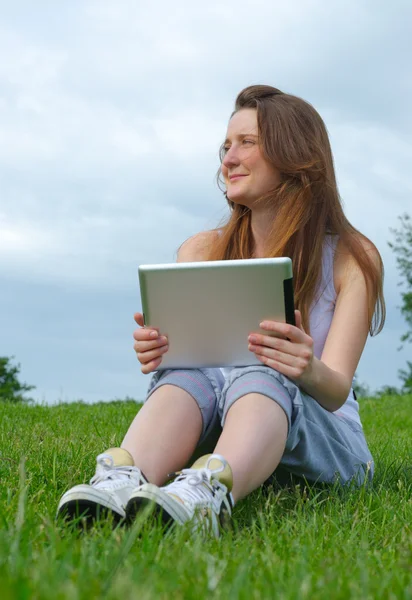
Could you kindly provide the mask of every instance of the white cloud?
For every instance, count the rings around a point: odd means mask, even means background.
[[[214,226],[225,212],[225,202],[214,182],[218,150],[236,94],[249,83],[266,82],[310,100],[319,110],[329,127],[342,196],[349,219],[378,245],[387,267],[388,309],[398,320],[390,323],[386,341],[393,347],[396,327],[403,327],[397,308],[396,264],[387,244],[390,226],[396,226],[398,214],[410,210],[412,142],[408,73],[410,46],[408,31],[412,8],[408,2],[342,2],[327,4],[320,0],[277,3],[268,0],[192,3],[182,0],[149,3],[100,0],[73,2],[68,4],[10,3],[4,8],[0,37],[0,94],[0,275],[16,286],[26,283],[102,292],[134,289],[138,263],[169,261],[182,241],[197,230]],[[371,374],[379,357],[366,353]],[[19,339],[9,334],[9,345]]]
[[[7,83],[9,87],[9,92],[12,93],[21,89],[30,90],[37,90],[56,82],[67,57],[66,52],[60,51],[51,53],[47,43],[31,42],[17,31],[0,25],[0,54],[5,58],[0,63],[0,83]]]

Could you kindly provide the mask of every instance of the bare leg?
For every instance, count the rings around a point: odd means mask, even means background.
[[[258,393],[250,393],[237,400],[231,407],[228,412],[222,434],[214,451],[224,456],[233,470],[233,496],[236,501],[247,495],[262,484],[273,473],[280,461],[285,449],[288,427],[287,418],[282,408],[270,398]]]
[[[200,410],[196,402],[189,393],[175,386],[166,384],[157,389],[139,411],[131,425],[122,443],[122,448],[127,449],[134,459],[135,463],[142,471],[151,483],[162,485],[167,478],[167,474],[175,471],[184,467],[192,455],[201,435],[202,429],[202,418]]]

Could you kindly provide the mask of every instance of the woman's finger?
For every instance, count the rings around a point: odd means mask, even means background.
[[[142,313],[135,313],[134,315],[134,319],[137,324],[142,327],[144,326],[144,322],[143,315]]]
[[[146,327],[144,324],[144,318],[142,313],[135,313],[134,315],[134,319],[137,324],[143,329],[141,330],[150,331],[154,330],[158,332],[159,332],[159,329],[155,327],[151,326]]]
[[[152,341],[145,341],[139,340],[135,342],[133,347],[136,353],[141,353],[145,352],[167,345],[168,341],[166,337],[162,336]]]
[[[302,342],[306,341],[306,338],[309,338],[302,330],[295,326],[290,324],[274,321],[262,321],[259,326],[262,330],[272,332],[277,334],[281,337],[292,341],[293,342]]]
[[[157,370],[161,363],[162,359],[162,357],[157,358],[159,359],[154,360],[147,364],[142,365],[141,367],[141,371],[143,374],[147,374],[151,373],[156,370]]]
[[[259,355],[257,357],[264,365],[269,367],[275,370],[284,375],[292,380],[298,380],[302,372],[298,368],[281,363],[267,357]]]
[[[302,368],[306,367],[307,361],[303,358],[297,355],[293,355],[286,353],[284,353],[274,349],[261,346],[250,345],[249,350],[259,357],[266,357],[266,358],[291,367]]]
[[[140,363],[143,364],[147,364],[154,360],[155,360],[162,356],[168,349],[168,345],[165,345],[150,351],[144,352],[139,352],[137,353],[137,357]]]
[[[266,347],[275,349],[289,354],[296,355],[299,349],[300,349],[300,345],[278,337],[271,336],[259,334],[251,334],[248,338],[248,342],[253,345]]]
[[[141,328],[136,330],[133,333],[133,338],[137,341],[144,341],[155,340],[159,339],[159,332],[157,329]]]

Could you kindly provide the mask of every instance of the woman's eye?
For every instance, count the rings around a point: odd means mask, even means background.
[[[250,144],[254,144],[254,142],[255,141],[251,140],[244,139],[243,142],[243,144],[247,144],[246,145]]]

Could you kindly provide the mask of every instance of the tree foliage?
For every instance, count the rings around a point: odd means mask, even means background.
[[[391,385],[385,385],[375,391],[373,395],[374,395],[374,397],[380,398],[384,396],[398,396],[403,394],[404,390],[403,389],[399,389],[395,386]]]
[[[403,316],[407,324],[407,330],[401,337],[401,343],[407,342],[412,343],[412,218],[406,213],[399,217],[400,225],[400,229],[390,229],[394,237],[394,242],[389,242],[390,248],[395,252],[398,269],[402,278],[400,284],[404,288],[401,294],[402,304],[400,308]],[[403,384],[403,392],[412,393],[412,362],[407,361],[407,370],[403,369],[399,370],[399,376]]]
[[[25,383],[21,383],[18,376],[20,372],[20,364],[12,365],[10,357],[0,357],[0,401],[19,402],[26,402],[31,400],[22,395],[35,388],[34,387]]]
[[[412,362],[408,361],[407,362],[408,370],[400,369],[399,372],[399,376],[403,383],[403,392],[405,393],[412,394]]]
[[[401,294],[402,301],[401,312],[405,319],[409,329],[401,336],[401,342],[412,342],[412,221],[411,216],[405,213],[399,217],[401,225],[399,229],[390,229],[394,236],[395,242],[389,242],[389,245],[396,255],[397,266],[402,279],[400,285],[406,288]]]
[[[353,383],[353,389],[355,393],[357,398],[365,398],[370,397],[373,395],[371,390],[369,386],[368,385],[364,383],[359,381],[356,373],[355,372],[355,377]]]

